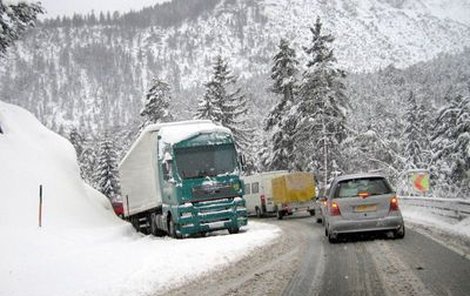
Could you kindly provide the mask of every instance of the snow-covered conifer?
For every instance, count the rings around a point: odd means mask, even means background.
[[[94,149],[94,144],[93,140],[83,135],[78,129],[74,127],[68,135],[69,140],[75,149],[82,179],[92,186],[95,186],[94,179],[94,169],[96,157],[96,153]]]
[[[312,40],[310,45],[304,48],[305,52],[310,58],[307,64],[307,68],[303,74],[299,92],[299,100],[295,108],[290,109],[297,117],[297,126],[295,135],[296,143],[295,149],[296,165],[302,169],[319,171],[323,176],[322,180],[327,181],[331,172],[341,170],[340,166],[342,154],[341,145],[346,136],[347,131],[345,114],[348,106],[347,98],[344,93],[345,87],[343,81],[345,73],[337,67],[331,44],[335,38],[330,34],[322,34],[322,22],[317,18],[315,25],[310,30],[312,34]]]
[[[451,99],[449,103],[439,111],[435,124],[434,132],[432,137],[433,159],[433,167],[431,173],[435,176],[437,176],[435,184],[439,187],[446,187],[454,190],[446,190],[450,195],[451,193],[458,194],[460,190],[463,195],[470,193],[470,181],[470,97],[464,97],[459,95]]]
[[[119,194],[119,186],[118,173],[117,168],[118,162],[115,144],[114,140],[109,136],[105,135],[104,139],[100,143],[98,153],[96,160],[96,164],[94,178],[95,188],[98,190],[110,199]]]
[[[423,126],[424,122],[418,121],[419,113],[420,109],[416,101],[415,93],[411,92],[410,93],[407,99],[405,119],[405,126],[404,133],[403,137],[405,146],[404,149],[404,154],[406,161],[407,169],[423,168],[424,163],[423,161],[422,142]]]
[[[4,56],[8,47],[28,28],[34,26],[37,19],[38,14],[44,13],[39,3],[31,3],[24,1],[19,1],[15,3],[0,1],[0,57]]]
[[[69,140],[74,147],[76,152],[77,158],[77,159],[80,158],[81,155],[83,151],[83,146],[85,141],[83,135],[79,132],[77,128],[73,127],[75,128],[72,128],[69,134]]]
[[[144,106],[140,113],[140,115],[144,117],[144,125],[152,124],[162,122],[166,122],[171,121],[173,117],[169,111],[170,102],[171,98],[170,93],[170,88],[168,84],[162,80],[157,77],[153,79],[151,86],[145,96],[145,101]]]
[[[194,117],[197,119],[209,119],[226,127],[231,129],[235,139],[237,148],[241,151],[246,151],[250,144],[250,136],[252,133],[252,129],[247,127],[246,119],[247,109],[247,97],[242,93],[241,88],[237,87],[237,79],[232,74],[227,62],[221,56],[217,56],[213,68],[213,73],[210,81],[205,84],[206,90],[204,97],[200,99],[198,109]]]
[[[274,81],[270,91],[281,96],[280,101],[273,107],[268,116],[265,125],[264,130],[270,134],[270,141],[269,145],[272,150],[272,155],[267,156],[265,151],[264,161],[270,170],[285,170],[291,168],[294,161],[293,146],[294,148],[294,141],[293,137],[296,124],[295,117],[288,112],[292,107],[294,103],[294,96],[297,84],[298,62],[296,58],[295,50],[291,48],[287,40],[281,39],[279,46],[279,50],[273,58],[274,64],[271,71],[271,77]]]

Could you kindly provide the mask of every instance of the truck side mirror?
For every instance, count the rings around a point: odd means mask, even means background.
[[[171,160],[168,160],[164,162],[163,161],[162,168],[164,180],[168,181],[172,177],[171,174],[171,169],[172,165]]]
[[[246,162],[246,160],[244,155],[242,154],[240,154],[239,157],[239,161],[243,168],[244,166],[245,168]]]

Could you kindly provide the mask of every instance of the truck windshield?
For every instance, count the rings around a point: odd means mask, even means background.
[[[175,153],[176,163],[180,177],[183,179],[199,178],[209,176],[216,176],[222,174],[233,172],[237,167],[237,158],[235,149],[233,144],[222,144],[224,145],[206,146],[201,146],[175,149]]]

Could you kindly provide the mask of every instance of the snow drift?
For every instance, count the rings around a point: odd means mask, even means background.
[[[0,247],[0,295],[137,295],[162,293],[167,289],[179,285],[189,279],[238,260],[252,250],[270,242],[279,235],[279,228],[259,223],[251,223],[249,230],[237,235],[217,235],[202,239],[175,240],[167,238],[159,238],[137,234],[130,225],[115,216],[106,198],[83,183],[80,177],[74,150],[68,141],[45,128],[27,111],[0,101],[0,124],[3,131],[0,135],[0,225],[1,240]],[[43,227],[38,227],[39,184],[44,185]]]

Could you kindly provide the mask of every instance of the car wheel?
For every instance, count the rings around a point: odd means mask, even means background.
[[[316,223],[320,224],[321,222],[322,224],[322,218],[316,218]]]
[[[330,243],[335,243],[339,240],[338,239],[337,235],[333,235],[330,231],[328,234],[328,239]]]
[[[324,233],[327,238],[328,236],[328,231],[326,227],[325,226]]]
[[[403,224],[399,229],[394,231],[394,239],[403,239],[405,236],[405,225]]]

